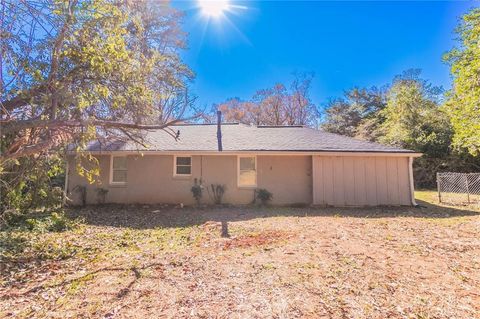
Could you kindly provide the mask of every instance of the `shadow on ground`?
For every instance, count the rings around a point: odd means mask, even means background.
[[[323,207],[270,207],[248,206],[219,206],[197,207],[179,207],[163,205],[113,205],[115,204],[89,206],[82,208],[71,208],[67,211],[71,217],[83,217],[86,223],[93,225],[142,229],[178,227],[185,227],[203,224],[208,221],[225,222],[245,221],[258,218],[281,217],[307,217],[318,216],[333,217],[383,218],[400,217],[427,218],[445,218],[480,215],[480,210],[468,207],[450,207],[433,204],[425,201],[417,200],[419,207],[383,207],[357,208],[353,207],[345,208]]]

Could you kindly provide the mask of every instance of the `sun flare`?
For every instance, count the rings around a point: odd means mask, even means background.
[[[217,18],[223,15],[225,11],[228,11],[229,7],[229,1],[227,0],[198,0],[199,5],[201,10],[203,14],[209,17],[216,18]]]

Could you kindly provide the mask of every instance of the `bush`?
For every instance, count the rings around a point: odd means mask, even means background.
[[[203,195],[203,189],[202,180],[200,179],[195,178],[194,180],[194,184],[191,189],[192,194],[194,198],[197,203],[197,205],[200,205],[201,199]]]
[[[273,196],[273,194],[267,190],[265,189],[256,189],[256,198],[260,200],[263,205],[265,205],[270,201],[272,200]]]
[[[16,160],[7,161],[0,164],[0,179],[3,181],[0,184],[0,215],[4,216],[14,211],[25,214],[31,211],[47,208],[58,208],[62,203],[63,196],[64,170],[65,163],[61,157],[55,156],[42,156],[37,158],[29,157]]]
[[[54,232],[60,232],[73,229],[77,227],[78,226],[78,222],[67,217],[63,212],[61,213],[53,212],[50,217],[50,218],[47,219],[47,225],[46,229],[49,231]]]
[[[9,217],[7,227],[17,229],[24,229],[29,231],[42,233],[51,232],[60,232],[74,229],[80,226],[81,220],[77,219],[73,220],[67,217],[64,212],[54,212],[47,214],[35,213],[26,215],[22,214],[13,214]]]

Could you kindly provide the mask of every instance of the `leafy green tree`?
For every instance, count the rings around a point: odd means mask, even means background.
[[[451,136],[451,130],[448,118],[444,112],[440,109],[440,104],[442,93],[442,89],[437,87],[433,87],[430,83],[420,78],[420,70],[409,70],[396,78],[393,83],[387,94],[387,105],[381,112],[384,118],[384,120],[379,129],[381,133],[380,141],[389,144],[411,149],[431,155],[435,155],[448,154]]]
[[[358,109],[354,108],[349,102],[349,101],[342,98],[338,98],[336,99],[332,99],[329,101],[325,110],[326,117],[325,121],[321,124],[321,128],[325,131],[352,137],[356,135],[357,128],[360,123],[362,119],[361,114]]]
[[[401,147],[423,153],[423,156],[415,161],[414,170],[416,184],[420,187],[434,187],[436,172],[444,170],[453,170],[458,171],[469,166],[458,154],[452,154],[450,145],[453,133],[448,115],[441,109],[442,95],[442,89],[434,86],[420,77],[420,70],[410,70],[396,77],[387,94],[387,105],[379,114],[384,118],[377,131],[380,142]]]
[[[144,129],[164,129],[171,134],[166,128],[182,118],[192,104],[194,99],[188,95],[188,84],[194,75],[181,59],[179,53],[185,46],[185,35],[180,28],[182,14],[169,6],[168,2],[149,0],[124,1],[108,0],[5,0],[0,2],[0,118],[1,130],[0,153],[1,205],[2,211],[9,208],[33,207],[42,202],[35,199],[47,196],[54,186],[52,174],[58,174],[58,160],[53,166],[53,159],[62,155],[67,144],[76,144],[81,151],[91,139],[109,139],[132,140],[143,144]],[[17,201],[33,194],[40,188],[44,194],[22,204]],[[79,167],[87,176],[96,173]],[[42,178],[34,177],[33,173],[45,173]]]
[[[475,8],[470,12],[463,16],[462,22],[457,29],[460,41],[460,46],[450,51],[444,58],[451,66],[451,72],[454,78],[453,87],[448,101],[446,104],[446,109],[450,116],[454,131],[453,143],[458,147],[468,150],[472,155],[476,156],[480,155],[480,8]]]
[[[321,126],[323,130],[352,137],[359,137],[368,140],[372,140],[372,131],[376,128],[370,128],[376,118],[377,112],[385,107],[385,94],[379,89],[373,87],[370,89],[365,89],[355,88],[344,93],[344,97],[330,100],[325,109],[326,116]]]
[[[415,161],[414,165],[416,184],[421,187],[433,187],[435,183],[435,176],[437,171],[470,171],[479,169],[480,162],[470,155],[453,150],[451,146],[453,131],[448,114],[442,107],[443,97],[443,89],[433,86],[427,81],[421,78],[421,70],[412,69],[404,72],[400,75],[395,77],[391,85],[381,90],[376,89],[366,90],[355,89],[345,92],[343,97],[330,103],[326,110],[327,115],[322,127],[328,131],[363,139],[401,147],[423,153],[425,155]]]
[[[179,29],[180,14],[163,2],[150,1],[78,0],[58,1],[54,0],[10,1],[1,2],[2,26],[1,78],[0,78],[2,138],[0,161],[51,151],[72,141],[79,141],[80,145],[98,136],[115,136],[119,138],[141,138],[140,128],[164,128],[181,117],[188,100],[185,96],[187,82],[194,75],[180,60],[178,50],[184,48],[184,36]]]

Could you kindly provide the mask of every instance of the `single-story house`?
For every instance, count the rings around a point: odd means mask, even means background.
[[[76,186],[85,186],[87,203],[97,203],[97,188],[106,189],[105,203],[136,203],[145,204],[162,203],[187,205],[195,203],[191,190],[195,180],[201,180],[206,189],[212,184],[220,184],[226,187],[222,202],[233,204],[247,204],[253,201],[255,189],[264,188],[273,194],[272,204],[280,205],[295,204],[345,206],[415,205],[412,169],[412,160],[422,154],[407,150],[355,139],[301,126],[254,126],[235,123],[216,124],[181,124],[169,127],[178,135],[177,141],[163,130],[153,130],[146,133],[147,148],[143,148],[132,142],[91,143],[87,148],[99,161],[100,175],[97,183],[91,184],[76,172],[74,155],[69,156],[66,191],[75,204],[80,203],[79,193],[73,191]],[[211,203],[212,199],[205,190],[202,202]]]

